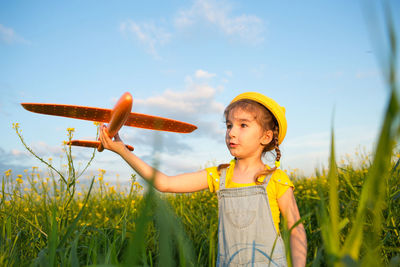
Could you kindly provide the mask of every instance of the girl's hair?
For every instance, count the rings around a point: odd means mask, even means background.
[[[242,99],[228,105],[224,112],[225,121],[227,120],[229,115],[233,110],[240,109],[244,111],[248,112],[254,115],[256,122],[261,126],[264,131],[270,130],[273,132],[273,136],[272,141],[265,146],[262,152],[263,157],[267,151],[276,150],[276,162],[280,162],[281,154],[279,147],[278,137],[279,131],[279,127],[276,119],[270,111],[266,107],[259,103],[255,101],[247,99]],[[255,175],[255,180],[256,184],[261,184],[264,182],[259,182],[258,179],[259,177],[273,173],[277,169],[277,165],[270,169],[265,169]],[[230,166],[229,164],[222,164],[218,166],[218,172],[220,173],[221,170]]]

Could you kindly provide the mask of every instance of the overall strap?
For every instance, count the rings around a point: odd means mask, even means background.
[[[225,189],[226,187],[226,173],[228,168],[225,168],[221,170],[220,180],[219,189]]]
[[[262,185],[263,185],[265,189],[266,189],[269,182],[272,176],[272,172],[271,174],[268,174],[264,179],[264,181]]]

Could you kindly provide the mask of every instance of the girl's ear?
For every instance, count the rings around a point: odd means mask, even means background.
[[[265,146],[267,145],[272,141],[273,137],[273,131],[271,130],[267,130],[267,132],[266,130],[261,138],[261,145]]]

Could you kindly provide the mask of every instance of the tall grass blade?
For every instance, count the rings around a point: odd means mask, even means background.
[[[78,251],[78,244],[79,238],[81,234],[81,232],[78,234],[77,235],[72,243],[71,249],[70,252],[69,263],[71,267],[78,267],[80,266],[78,254],[77,249]]]
[[[174,235],[173,237],[174,232],[173,221],[172,223],[173,218],[169,212],[168,214],[168,208],[165,204],[161,199],[157,198],[157,204],[155,214],[155,218],[156,226],[159,232],[159,265],[167,266],[176,266],[176,263],[172,260],[174,259],[173,254],[173,241]]]
[[[334,133],[332,127],[331,138],[331,148],[329,170],[328,174],[329,192],[329,201],[330,215],[329,213],[330,221],[330,228],[329,226],[330,233],[330,237],[329,252],[333,255],[337,255],[339,251],[340,247],[339,240],[339,208],[338,185],[338,176],[335,155]]]
[[[343,255],[350,255],[354,261],[358,259],[363,241],[363,225],[367,218],[372,218],[371,222],[372,226],[371,232],[366,236],[366,254],[367,260],[362,262],[371,266],[377,264],[381,264],[380,260],[380,251],[382,247],[380,239],[382,228],[382,213],[385,203],[385,196],[387,180],[390,174],[391,158],[392,153],[395,143],[399,136],[400,131],[399,122],[399,111],[400,111],[398,99],[397,82],[395,78],[396,69],[395,60],[397,56],[396,51],[396,39],[390,15],[387,13],[386,15],[389,38],[390,49],[388,53],[389,64],[387,74],[385,77],[390,90],[390,96],[378,142],[374,155],[374,159],[367,176],[362,190],[354,224],[343,246],[341,253]]]
[[[93,187],[94,180],[95,178],[93,177],[87,194],[84,201],[83,205],[79,212],[72,222],[68,227],[65,233],[57,247],[60,248],[63,246],[69,237],[75,229],[77,225],[77,224],[80,219],[88,201],[91,191]]]
[[[151,211],[154,204],[154,196],[155,192],[151,185],[149,188],[143,198],[142,205],[138,210],[138,214],[139,214],[134,223],[135,225],[135,230],[132,238],[127,249],[126,254],[125,266],[148,266],[144,259],[146,258],[145,238],[150,222],[152,218]]]
[[[339,204],[338,195],[338,176],[336,163],[335,158],[335,152],[334,131],[332,126],[331,133],[331,142],[329,164],[328,178],[329,192],[329,203],[327,204],[324,196],[321,191],[319,192],[321,201],[319,203],[319,209],[317,214],[321,227],[321,234],[323,241],[325,253],[327,254],[327,260],[330,265],[334,265],[339,257],[340,244],[339,239],[339,212],[338,208]],[[322,188],[322,183],[318,185]]]
[[[56,258],[56,252],[58,240],[58,224],[56,219],[57,215],[57,211],[55,206],[54,205],[51,214],[51,225],[49,237],[47,250],[48,252],[48,266],[55,266]]]

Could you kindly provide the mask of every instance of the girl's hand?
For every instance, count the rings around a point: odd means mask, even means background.
[[[120,154],[126,150],[126,146],[125,145],[119,136],[118,132],[114,137],[114,141],[110,138],[107,131],[107,127],[103,124],[101,124],[100,127],[100,134],[99,138],[101,142],[104,147],[105,148],[114,152],[118,154]]]

